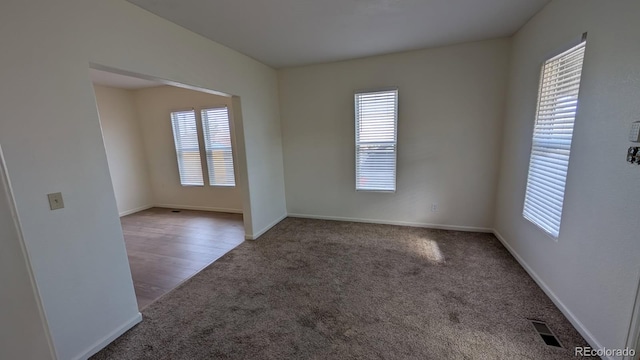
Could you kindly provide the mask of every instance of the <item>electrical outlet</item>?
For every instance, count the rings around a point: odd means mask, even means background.
[[[438,203],[432,203],[431,206],[431,211],[434,212],[438,212]]]
[[[54,193],[48,194],[49,203],[50,207],[51,210],[55,210],[64,208],[64,203],[63,198],[61,193],[60,192],[58,193]]]

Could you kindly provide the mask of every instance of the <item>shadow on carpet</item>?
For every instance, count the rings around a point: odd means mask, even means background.
[[[575,329],[493,235],[487,234],[380,225],[287,218],[256,241],[244,243],[144,310],[143,321],[93,357],[99,359],[349,359],[577,359],[573,355],[574,346],[588,346]],[[547,322],[565,348],[553,348],[545,345],[527,319],[538,319]]]

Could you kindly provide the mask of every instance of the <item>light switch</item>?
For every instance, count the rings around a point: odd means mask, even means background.
[[[51,210],[55,210],[64,208],[64,203],[63,198],[61,193],[51,193],[53,194],[48,194],[48,196],[50,207]]]

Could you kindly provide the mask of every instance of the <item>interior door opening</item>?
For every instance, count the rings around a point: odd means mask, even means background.
[[[114,194],[118,208],[133,281],[139,308],[144,308],[227,253],[244,241],[247,222],[245,203],[247,197],[241,152],[238,145],[234,115],[239,105],[239,99],[221,92],[197,88],[173,82],[93,65],[89,73],[93,85]]]

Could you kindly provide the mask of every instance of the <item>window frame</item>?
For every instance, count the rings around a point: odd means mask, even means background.
[[[212,105],[178,108],[169,110],[169,120],[174,144],[173,149],[176,155],[176,161],[178,181],[182,187],[199,187],[226,188],[231,189],[238,186],[238,175],[236,159],[236,150],[234,126],[232,119],[232,104],[222,103]],[[217,109],[219,108],[227,108],[229,127],[230,145],[232,157],[234,180],[234,185],[221,185],[211,184],[209,176],[209,171],[206,151],[206,147],[202,111],[210,109]],[[172,118],[172,114],[180,112],[193,112],[195,119],[198,144],[203,184],[202,185],[188,184],[182,184],[179,156],[176,141]]]
[[[522,214],[523,218],[532,224],[546,235],[555,241],[559,238],[564,210],[564,204],[571,157],[571,150],[573,143],[573,136],[579,111],[580,93],[582,82],[582,75],[586,53],[586,32],[581,40],[546,58],[542,63],[540,67],[534,122],[531,138],[531,144],[524,196]],[[548,81],[552,84],[568,74],[557,75],[548,79],[545,79],[545,70],[548,65],[562,58],[576,56],[577,51],[583,51],[580,67],[580,76],[578,77],[575,98],[575,108],[572,113],[571,126],[571,133],[568,146],[563,147],[559,145],[546,147],[550,150],[538,156],[548,156],[555,151],[559,153],[566,152],[566,169],[563,174],[561,198],[557,218],[548,218],[547,215],[554,212],[553,203],[547,199],[542,199],[533,194],[536,190],[530,190],[530,186],[540,186],[541,180],[535,180],[536,174],[538,178],[543,175],[543,170],[533,168],[534,162],[534,150],[545,145],[553,145],[553,141],[549,139],[543,139],[537,138],[545,127],[556,125],[557,115],[551,117],[552,124],[542,124],[540,113],[543,105],[543,90],[546,85],[544,80]],[[562,132],[555,132],[561,129],[553,129],[546,137],[562,136]],[[535,218],[547,218],[547,224]],[[542,180],[549,182],[550,175],[546,175]],[[532,208],[541,208],[534,214],[527,214],[533,212]],[[557,230],[553,225],[553,220],[557,220]],[[540,158],[535,167],[539,167]],[[536,203],[534,207],[531,202]],[[563,102],[556,102],[557,105]],[[540,193],[540,188],[536,192]]]
[[[397,191],[398,143],[398,120],[399,98],[399,87],[382,87],[380,88],[354,90],[354,148],[355,152],[354,156],[355,164],[355,188],[356,192],[389,193],[394,193]],[[394,152],[393,185],[393,189],[367,189],[359,188],[358,151],[360,145],[358,139],[358,126],[359,122],[358,117],[358,101],[357,96],[361,94],[367,94],[380,93],[383,92],[395,92],[394,115],[394,139],[393,144]],[[380,142],[383,143],[390,143],[388,142]]]
[[[222,105],[208,106],[198,108],[198,114],[200,118],[200,125],[202,132],[202,137],[203,139],[202,146],[204,153],[204,160],[206,164],[206,170],[208,186],[210,187],[233,188],[237,187],[237,182],[236,159],[234,145],[234,135],[230,106],[226,104],[220,104]],[[203,111],[221,109],[223,108],[227,110],[227,119],[229,131],[229,144],[228,148],[231,154],[231,160],[233,176],[233,185],[215,184],[211,183],[211,171],[209,164],[207,151],[207,137],[205,134],[205,128],[204,119],[202,115]],[[224,147],[225,150],[228,147]]]
[[[199,131],[200,126],[198,123],[198,110],[192,107],[184,108],[169,110],[169,117],[174,146],[173,147],[176,157],[176,163],[178,170],[178,181],[182,187],[203,187],[206,185],[205,180],[205,174],[202,162],[202,152],[203,140],[200,135],[202,131]],[[182,184],[182,169],[180,165],[180,155],[183,150],[178,150],[177,142],[176,133],[173,121],[173,113],[182,113],[184,112],[193,112],[196,130],[196,136],[198,143],[198,155],[200,159],[200,165],[202,180],[202,184]]]

